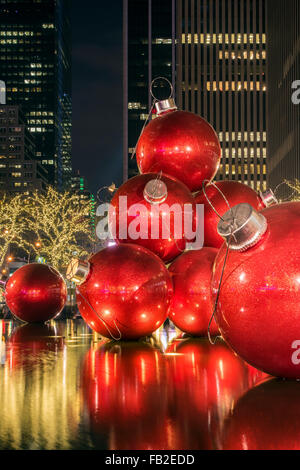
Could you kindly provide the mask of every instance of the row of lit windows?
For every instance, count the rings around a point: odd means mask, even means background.
[[[265,164],[261,165],[256,165],[252,164],[248,165],[243,165],[243,168],[241,165],[235,166],[231,166],[228,164],[224,165],[220,165],[220,169],[221,173],[225,168],[225,173],[238,174],[242,174],[242,170],[245,175],[257,174],[259,175],[261,174],[266,175],[267,173],[267,168]]]
[[[232,52],[226,51],[219,51],[219,58],[220,60],[232,58],[230,59],[234,60],[239,59],[243,59],[247,60],[248,59],[252,61],[253,59],[259,60],[263,59],[264,61],[266,58],[266,51],[264,50],[260,52],[251,50],[252,51],[242,51],[238,52],[230,51]]]
[[[266,147],[265,147],[261,149],[260,148],[254,149],[253,147],[248,149],[247,147],[243,148],[234,149],[236,148],[231,149],[231,150],[227,148],[223,150],[223,153],[227,159],[230,155],[234,158],[236,156],[238,156],[238,158],[242,158],[243,155],[245,159],[246,157],[254,158],[254,156],[266,158],[267,152],[266,154],[267,150]]]
[[[36,111],[31,111],[30,114],[30,116],[38,116],[36,117],[43,116],[54,116],[54,113],[51,111],[42,111],[44,112]]]
[[[1,39],[0,42],[1,45],[6,45],[6,44],[10,45],[15,44],[31,44],[34,42],[32,41],[20,39]],[[41,40],[35,40],[34,43],[37,44],[42,44]]]
[[[31,37],[35,35],[35,34],[40,35],[42,34],[40,33],[35,33],[32,31],[1,31],[0,34],[0,36],[29,36]]]
[[[52,24],[42,24],[43,29],[54,29],[54,24],[50,23]]]
[[[255,44],[253,43],[260,44],[266,44],[266,34],[237,34],[233,33],[231,34],[194,34],[193,43],[198,44],[198,43],[205,44],[223,44],[221,43],[230,44]],[[192,34],[182,34],[182,43],[185,44],[185,43],[192,44]]]
[[[129,102],[128,105],[128,109],[142,109],[140,108],[144,109],[145,107],[146,106],[142,106],[142,104],[138,102]]]
[[[35,132],[42,133],[47,132],[47,129],[43,127],[44,128],[38,127],[39,128],[34,128],[30,127],[29,130],[30,132],[35,133]]]
[[[16,87],[12,88],[7,88],[7,92],[11,92],[15,93],[19,92],[32,93],[32,92],[41,93],[42,91],[43,90],[39,87],[27,88],[19,88]]]
[[[212,83],[208,82],[207,83],[207,90],[210,91],[240,91],[244,90],[255,91],[253,90],[262,91],[266,91],[267,89],[266,85],[259,82],[240,82],[242,81],[232,82],[227,81],[225,82],[219,82],[213,81]]]
[[[36,119],[38,120],[30,119],[32,120],[29,120],[28,124],[35,125],[44,124],[42,125],[52,124],[53,126],[54,122],[53,120],[45,120],[47,119],[40,120]]]
[[[242,139],[242,133],[240,132],[233,132],[232,131],[231,136],[229,132],[220,132],[219,134],[219,138],[221,142],[226,141],[226,142],[238,140],[239,141],[243,140]],[[246,132],[248,131],[244,132],[244,139],[245,141],[249,140],[254,143],[254,139],[258,142],[262,140],[266,143],[267,137],[266,131],[262,133],[258,132],[256,134],[256,138],[254,132]]]

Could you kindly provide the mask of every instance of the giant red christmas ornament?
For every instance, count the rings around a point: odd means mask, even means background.
[[[178,328],[185,332],[195,336],[203,336],[207,335],[209,322],[213,312],[213,305],[211,297],[211,284],[212,268],[217,252],[215,248],[204,248],[201,250],[193,251],[189,251],[183,254],[173,262],[169,269],[172,277],[174,288],[174,292],[169,313],[169,317]],[[214,319],[210,329],[211,335],[217,335],[219,330]]]
[[[225,428],[222,448],[225,450],[299,450],[300,446],[300,408],[299,403],[300,383],[292,381],[282,381],[277,379],[273,379],[254,388],[245,394],[237,403],[233,410],[232,416],[227,421]]]
[[[217,228],[230,245],[229,254],[225,268],[217,308],[217,322],[224,338],[238,354],[255,367],[272,375],[290,378],[300,378],[300,341],[299,337],[300,325],[300,202],[292,202],[273,206],[259,213],[247,204],[241,204],[226,213]],[[224,244],[216,257],[212,287],[215,297],[217,293],[226,254],[226,244]]]
[[[206,186],[205,191],[201,191],[196,197],[196,203],[204,205],[204,246],[211,247],[220,248],[224,242],[224,240],[218,233],[217,228],[220,217],[215,213],[217,212],[221,217],[228,211],[229,207],[233,207],[240,203],[248,203],[254,208],[259,211],[277,202],[275,197],[271,190],[269,190],[264,193],[258,194],[251,187],[236,181],[220,181],[210,185]],[[207,202],[210,201],[211,205]],[[215,211],[211,208],[214,207]]]
[[[166,319],[172,294],[172,282],[169,274],[162,261],[155,255],[142,247],[124,244],[102,250],[90,258],[89,263],[80,262],[75,259],[69,266],[67,276],[79,284],[77,290],[77,302],[81,315],[91,328],[105,337],[119,339],[135,339],[149,335],[161,326]]]
[[[112,199],[109,220],[110,230],[114,238],[121,243],[135,243],[151,250],[166,262],[171,261],[185,250],[187,241],[195,239],[196,220],[195,202],[192,195],[186,186],[174,178],[151,173],[134,177],[121,186]]]
[[[187,185],[192,192],[200,190],[204,180],[212,180],[219,167],[221,155],[221,147],[216,133],[209,123],[202,118],[192,113],[184,111],[178,111],[172,99],[156,103],[157,117],[147,125],[138,142],[136,153],[138,165],[141,173],[160,172],[174,176]]]
[[[45,322],[58,316],[65,306],[67,295],[67,291],[65,283],[61,275],[53,268],[43,264],[32,263],[24,266],[17,270],[6,283],[5,296],[7,304],[14,316],[23,321],[28,323]]]

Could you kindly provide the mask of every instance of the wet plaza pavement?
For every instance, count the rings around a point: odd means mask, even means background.
[[[205,339],[185,338],[170,325],[161,329],[150,338],[137,342],[111,342],[92,332],[81,319],[53,322],[48,325],[20,325],[11,321],[0,321],[0,449],[42,449],[169,450],[190,450],[270,448],[300,448],[300,384],[272,379],[243,362],[219,339],[214,347]]]

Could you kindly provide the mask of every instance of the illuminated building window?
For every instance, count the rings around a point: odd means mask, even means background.
[[[141,107],[141,103],[135,102],[129,102],[128,105],[128,109],[140,109]]]
[[[266,44],[266,35],[264,34],[261,35],[257,34],[230,34],[232,35],[227,34],[194,34],[193,38],[191,34],[182,34],[182,44],[192,44],[190,43],[198,44],[198,43],[207,45],[214,44],[255,44],[261,44],[259,43]]]

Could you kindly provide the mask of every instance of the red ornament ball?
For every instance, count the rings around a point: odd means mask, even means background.
[[[193,192],[200,190],[204,180],[212,180],[217,172],[219,167],[221,156],[221,147],[216,133],[210,124],[202,118],[192,113],[184,111],[170,111],[160,115],[149,123],[142,134],[138,142],[136,153],[138,165],[141,173],[157,172],[162,172],[170,175],[180,180]]]
[[[230,250],[225,268],[216,315],[217,321],[223,337],[238,354],[253,366],[271,375],[289,378],[300,379],[300,236],[300,202],[292,202],[273,206],[261,212],[267,223],[267,230],[254,245],[242,252]],[[214,297],[217,293],[226,251],[226,243],[218,253],[215,264],[212,286]]]
[[[163,262],[151,252],[141,247],[134,245],[120,245],[113,247],[107,248],[99,252],[90,259],[90,271],[85,281],[78,286],[77,301],[81,315],[91,328],[105,337],[119,339],[137,339],[151,334],[163,324],[167,317],[169,306],[173,291],[171,278]]]
[[[220,219],[209,204],[208,199],[221,217],[227,212],[229,208],[222,194],[226,197],[230,207],[233,207],[240,203],[247,203],[260,212],[265,206],[261,198],[251,187],[236,181],[220,181],[210,185],[206,186],[205,190],[206,196],[202,191],[196,196],[195,203],[204,205],[204,246],[211,247],[220,248],[224,242],[224,239],[218,234],[217,227]]]
[[[6,302],[12,314],[20,320],[29,323],[46,322],[58,316],[64,308],[67,297],[67,292],[66,285],[61,275],[53,268],[43,264],[32,263],[24,266],[17,270],[11,277],[6,284],[5,294]]]
[[[110,230],[115,240],[121,243],[133,243],[144,247],[153,252],[166,262],[170,262],[185,250],[187,241],[191,241],[195,238],[196,228],[196,214],[194,198],[186,186],[174,178],[152,173],[134,177],[122,185],[115,194],[111,202],[111,209],[109,215]],[[190,228],[190,235],[186,231],[185,222]],[[188,207],[190,216],[185,211]]]
[[[192,251],[188,251],[175,260],[169,268],[172,277],[174,288],[174,294],[171,303],[169,317],[178,328],[187,333],[194,336],[207,336],[209,322],[214,308],[211,296],[211,281],[213,264],[218,251],[213,248],[203,248],[202,250]],[[211,335],[217,335],[219,331],[215,320],[213,320],[210,330]]]

